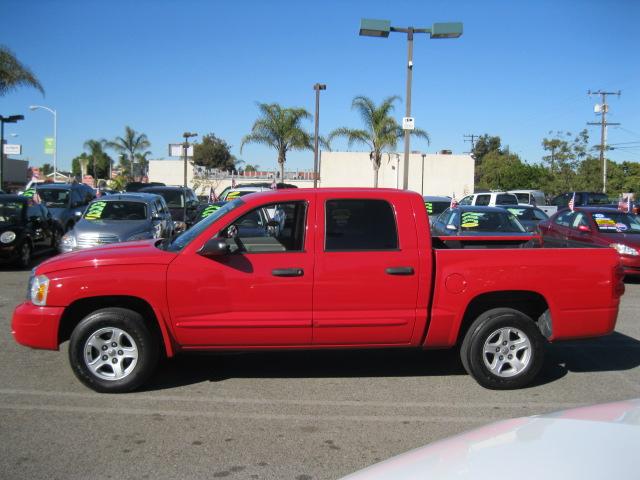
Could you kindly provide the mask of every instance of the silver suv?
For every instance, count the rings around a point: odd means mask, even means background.
[[[100,197],[89,204],[82,217],[76,224],[73,229],[63,236],[60,246],[60,251],[64,253],[111,243],[166,237],[172,236],[173,230],[173,224],[170,212],[163,198],[159,195],[144,193],[126,193]]]
[[[484,193],[475,193],[464,197],[457,203],[460,205],[486,206],[509,205],[518,205],[518,200],[517,196],[511,193],[503,192],[488,192]]]

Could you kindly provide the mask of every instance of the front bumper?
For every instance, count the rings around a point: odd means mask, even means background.
[[[34,305],[30,301],[25,301],[16,307],[13,314],[11,329],[16,343],[33,348],[41,349],[58,350],[59,346],[58,341],[58,331],[61,318],[64,311],[64,307],[41,307]]]
[[[620,258],[623,271],[625,275],[633,275],[635,276],[640,275],[640,257],[634,257],[622,255],[621,254]]]

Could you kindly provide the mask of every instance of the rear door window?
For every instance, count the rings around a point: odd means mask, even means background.
[[[518,203],[518,199],[515,195],[511,194],[500,194],[496,195],[496,205],[517,205]]]
[[[325,207],[325,251],[360,251],[383,250],[398,250],[398,243],[397,226],[394,212],[392,207],[387,201],[374,199],[338,199],[327,201]]]
[[[489,195],[478,195],[476,199],[475,205],[478,206],[487,206],[490,204],[490,200],[491,196]]]

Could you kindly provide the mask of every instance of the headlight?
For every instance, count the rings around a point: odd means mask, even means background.
[[[4,231],[0,236],[0,242],[6,244],[13,242],[15,240],[16,236],[15,232],[11,231]]]
[[[33,304],[39,306],[45,306],[46,304],[48,290],[49,284],[49,279],[44,275],[39,275],[34,277],[30,281],[30,299]]]
[[[622,255],[637,256],[639,255],[639,252],[635,249],[626,245],[618,243],[613,243],[609,245],[609,246],[615,249],[618,253]]]
[[[60,244],[60,250],[64,252],[67,252],[73,250],[77,245],[76,239],[74,234],[71,232],[67,232],[62,238]]]
[[[133,241],[147,239],[152,238],[152,236],[148,233],[150,232],[141,232],[143,233],[138,233],[131,236],[126,240],[129,241]]]

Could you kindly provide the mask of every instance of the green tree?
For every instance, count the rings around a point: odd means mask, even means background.
[[[11,50],[4,46],[0,45],[0,96],[5,96],[6,94],[19,87],[24,86],[35,88],[44,94],[44,90],[40,82],[30,69],[23,65],[16,57]]]
[[[548,193],[552,194],[569,191],[577,189],[578,182],[577,175],[577,170],[581,162],[585,161],[589,158],[588,151],[588,143],[589,139],[587,129],[580,131],[575,137],[571,132],[556,131],[552,138],[544,138],[542,142],[543,149],[550,154],[543,156],[542,160],[548,167],[551,178],[546,187]]]
[[[230,152],[231,146],[226,143],[223,139],[217,138],[213,132],[203,136],[201,142],[194,145],[194,154],[193,161],[194,165],[202,166],[208,168],[216,168],[225,171],[232,171],[235,165],[234,158]]]
[[[485,156],[492,152],[496,152],[499,154],[504,154],[501,144],[501,138],[498,136],[491,136],[488,134],[484,134],[479,137],[475,143],[471,153],[475,162],[475,182],[477,185],[480,181],[481,169]]]
[[[244,168],[245,172],[255,172],[259,170],[260,166],[257,164],[247,164]]]
[[[89,164],[89,172],[96,180],[99,178],[108,178],[110,173],[110,168],[112,164],[112,158],[103,150],[107,142],[104,139],[100,140],[91,139],[84,142],[84,148],[88,150]]]
[[[106,142],[106,147],[112,149],[118,153],[126,155],[129,165],[128,173],[131,180],[133,180],[133,176],[134,171],[133,167],[136,156],[136,154],[143,154],[151,145],[146,135],[143,133],[138,134],[135,130],[128,126],[125,126],[125,133],[123,137],[117,137],[112,141]]]
[[[84,152],[72,159],[71,169],[71,173],[75,176],[80,176],[82,172],[82,161],[86,160],[89,165],[90,163],[90,159],[89,155],[85,152]]]
[[[303,120],[312,118],[308,111],[302,108],[285,108],[276,103],[271,104],[263,103],[258,103],[258,108],[261,116],[254,122],[251,132],[242,138],[240,146],[240,153],[246,144],[255,143],[265,145],[276,150],[278,155],[277,159],[280,170],[280,181],[284,181],[284,168],[287,152],[294,150],[312,150],[312,136],[302,128],[301,124]]]
[[[148,176],[149,161],[147,157],[152,154],[149,150],[142,153],[135,153],[135,159],[134,163],[135,170],[134,174],[140,177]],[[139,167],[135,167],[136,163]]]
[[[52,165],[48,163],[44,163],[40,169],[43,179],[48,175],[52,173],[53,173],[53,169]]]
[[[380,105],[376,105],[371,99],[365,96],[356,96],[352,102],[352,109],[357,111],[360,115],[364,125],[364,129],[354,129],[343,127],[333,130],[329,135],[327,140],[330,145],[335,138],[346,138],[349,146],[358,143],[364,144],[369,148],[374,174],[374,187],[378,187],[378,175],[383,152],[395,149],[400,138],[404,133],[401,127],[391,115],[395,101],[401,99],[397,96],[391,96],[384,99]],[[429,137],[426,131],[419,129],[415,129],[410,133],[417,137],[422,138],[429,142]]]

